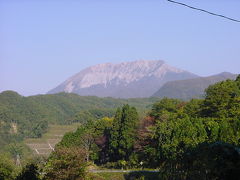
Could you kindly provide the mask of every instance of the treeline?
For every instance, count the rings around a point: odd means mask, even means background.
[[[90,118],[81,126],[76,131],[65,134],[61,142],[56,146],[54,151],[47,160],[42,167],[34,166],[34,172],[40,172],[36,169],[40,167],[42,177],[38,174],[40,179],[52,180],[55,179],[94,179],[93,175],[86,170],[89,164],[93,163],[106,168],[153,168],[159,169],[159,175],[158,179],[181,179],[185,180],[190,179],[238,179],[240,175],[240,79],[239,75],[236,80],[228,80],[217,83],[208,87],[206,90],[205,98],[201,100],[194,99],[188,102],[172,99],[164,98],[153,104],[152,109],[148,112],[144,118],[139,118],[137,110],[133,106],[126,104],[116,110],[113,118],[103,111],[98,120]],[[30,166],[27,166],[18,176],[21,180],[29,171]],[[84,117],[80,112],[75,118]]]
[[[161,174],[158,179],[235,179],[240,176],[240,156],[239,152],[240,138],[240,76],[235,80],[228,80],[211,85],[206,90],[205,99],[201,100],[194,99],[188,102],[172,99],[165,98],[154,104],[151,110],[145,118],[140,121],[134,107],[126,105],[116,111],[114,118],[103,118],[97,121],[88,121],[85,126],[81,126],[76,132],[66,134],[63,139],[58,145],[57,149],[61,150],[74,148],[81,149],[86,161],[93,161],[95,164],[109,168],[159,168]],[[53,162],[57,160],[53,153],[48,162],[50,168],[45,171],[51,173],[51,168],[55,167]],[[52,176],[47,173],[49,180]]]
[[[135,108],[128,105],[123,105],[122,109],[118,108],[114,117],[115,118],[110,118],[106,117],[101,119],[97,121],[89,121],[85,125],[78,128],[76,132],[72,133],[72,132],[65,134],[62,140],[58,145],[58,147],[70,148],[73,147],[80,147],[85,150],[86,154],[86,160],[92,160],[99,165],[104,164],[108,162],[115,162],[119,160],[123,160],[128,161],[134,149],[134,145],[137,134],[138,118],[138,114]]]
[[[147,119],[145,119],[145,123],[150,124],[150,126],[143,126],[140,141],[140,148],[142,144],[143,157],[148,157],[147,164],[152,167],[160,167],[163,176],[162,179],[237,179],[240,175],[240,156],[239,152],[240,136],[240,75],[235,81],[229,80],[218,83],[209,87],[206,91],[205,99],[201,100],[192,100],[188,103],[172,99],[164,99],[154,105]]]
[[[46,132],[49,124],[60,124],[83,123],[83,124],[89,120],[95,120],[106,116],[110,117],[114,116],[116,108],[126,103],[137,105],[140,111],[145,111],[146,107],[156,100],[154,98],[144,99],[131,99],[127,100],[123,99],[90,97],[85,97],[74,94],[63,93],[25,97],[18,94],[12,91],[5,91],[0,94],[0,148],[1,146],[0,152],[7,151],[4,147],[9,145],[11,143],[21,142],[25,137],[37,138],[42,136],[42,134]]]

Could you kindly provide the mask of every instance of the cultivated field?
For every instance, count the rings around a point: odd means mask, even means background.
[[[30,138],[25,140],[25,144],[30,147],[33,151],[34,154],[43,156],[47,156],[53,151],[56,144],[62,139],[63,135],[67,132],[75,131],[80,125],[81,124],[74,123],[76,124],[68,125],[50,125],[50,126],[47,133],[46,133],[40,138]]]

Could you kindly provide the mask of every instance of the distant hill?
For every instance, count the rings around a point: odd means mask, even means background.
[[[157,92],[153,94],[153,97],[160,97],[160,98],[164,97],[181,99],[186,100],[193,98],[203,98],[204,94],[204,91],[208,86],[218,82],[221,81],[228,79],[234,79],[238,76],[237,75],[226,72],[224,72],[219,74],[207,77],[202,77],[191,79],[174,81],[168,82],[161,87]]]
[[[141,61],[126,62],[115,64],[109,63],[92,66],[83,70],[71,77],[61,84],[48,92],[49,94],[62,92],[75,93],[85,96],[91,95],[92,96],[104,97],[127,98],[149,97],[161,87],[165,83],[169,81],[187,79],[199,77],[196,75],[191,73],[168,65],[163,61],[158,60],[154,61],[150,61],[140,60]]]
[[[103,98],[88,96],[80,96],[76,94],[68,93],[63,93],[43,95],[24,97],[13,91],[5,91],[0,94],[0,147],[11,141],[20,140],[26,137],[40,137],[47,129],[49,124],[70,124],[74,122],[84,123],[89,118],[93,119],[96,118],[100,118],[104,116],[112,116],[115,112],[116,108],[128,103],[129,104],[136,107],[140,112],[144,112],[144,110],[157,100],[157,98],[133,99],[125,99]]]

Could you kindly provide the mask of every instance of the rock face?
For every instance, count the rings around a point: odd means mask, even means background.
[[[238,76],[236,74],[232,74],[227,72],[224,72],[219,74],[211,76],[205,77],[200,77],[192,79],[174,81],[168,82],[161,87],[153,96],[156,97],[164,97],[181,99],[186,100],[194,98],[203,98],[204,96],[204,92],[205,90],[208,86],[227,79],[234,79]]]
[[[175,68],[168,65],[163,61],[158,60],[154,61],[150,61],[140,60],[142,61],[125,62],[118,64],[107,63],[98,65],[92,66],[81,71],[47,93],[54,93],[63,92],[76,93],[83,96],[90,95],[102,97],[128,98],[143,97],[149,97],[155,92],[165,83],[169,81],[187,79],[198,77],[197,75],[190,73],[186,71]]]

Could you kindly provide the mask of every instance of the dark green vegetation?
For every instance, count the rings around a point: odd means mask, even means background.
[[[14,178],[16,175],[17,171],[16,167],[14,163],[9,157],[10,156],[5,156],[7,155],[0,154],[0,180],[10,180],[14,179]]]
[[[87,165],[85,161],[85,152],[82,150],[78,148],[58,148],[50,157],[45,167],[45,172],[44,179],[49,180],[54,180],[59,179],[57,180],[78,179],[84,179],[86,175],[86,167]]]
[[[127,100],[108,98],[88,97],[84,97],[74,94],[61,93],[52,95],[41,95],[26,97],[21,96],[15,92],[11,91],[5,91],[0,94],[0,147],[3,147],[12,143],[20,142],[27,137],[35,138],[40,137],[46,132],[49,124],[69,124],[78,122],[83,124],[89,120],[95,120],[106,116],[110,117],[114,115],[116,108],[126,103],[132,104],[137,107],[139,111],[143,112],[146,111],[146,107],[156,100],[154,98],[146,99],[131,99]],[[5,148],[1,148],[0,151],[1,151]]]
[[[155,180],[159,179],[159,172],[151,172],[143,171],[139,171],[137,172],[123,172],[99,173],[92,174],[90,177],[94,180]]]
[[[41,168],[41,162],[38,166],[43,173],[41,179],[110,179],[115,176],[120,179],[150,179],[151,176],[155,179],[176,179],[185,180],[189,179],[198,180],[204,179],[208,180],[213,179],[239,179],[240,175],[240,76],[235,80],[228,80],[220,82],[210,86],[206,90],[206,94],[204,99],[193,99],[187,102],[175,99],[164,98],[153,104],[152,109],[146,114],[145,118],[139,118],[137,111],[132,105],[124,105],[120,108],[116,109],[114,117],[105,117],[107,111],[103,111],[105,115],[95,119],[89,118],[74,132],[66,133],[61,141],[55,148],[55,150],[46,161],[44,168]],[[96,167],[92,164],[105,168],[132,169],[132,168],[139,169],[146,168],[159,169],[159,173],[149,172],[142,173],[138,172],[123,174],[120,173],[120,177],[113,173],[112,176],[107,173],[90,173],[88,167]],[[9,175],[7,170],[5,168],[4,173]],[[34,174],[38,175],[38,171]]]
[[[75,147],[79,147],[85,151],[86,155],[86,160],[89,161],[89,159],[100,165],[109,162],[113,162],[117,166],[126,166],[126,162],[133,158],[133,153],[134,147],[137,131],[138,121],[139,121],[137,112],[135,108],[128,105],[124,105],[122,109],[118,108],[115,115],[113,119],[109,118],[103,118],[97,121],[90,121],[83,126],[79,127],[75,133],[68,133],[64,136],[62,140],[58,145],[60,147],[70,148]]]
[[[136,136],[138,119],[138,115],[136,109],[133,107],[128,106],[130,105],[124,105],[122,109],[117,109],[109,134],[109,152],[110,160],[112,161],[123,160],[128,161],[132,154],[134,147]]]
[[[22,170],[21,174],[20,172],[19,174],[16,178],[16,180],[38,180],[40,179],[40,175],[38,171],[38,167],[34,164],[27,164]]]
[[[166,83],[152,96],[157,97],[159,97],[164,98],[162,97],[174,98],[178,99],[189,100],[193,98],[199,98],[203,99],[204,97],[204,91],[208,86],[221,81],[229,79],[235,79],[237,75],[236,75],[229,73],[222,73],[217,75],[206,77],[199,77],[197,78],[184,80],[172,81]]]

